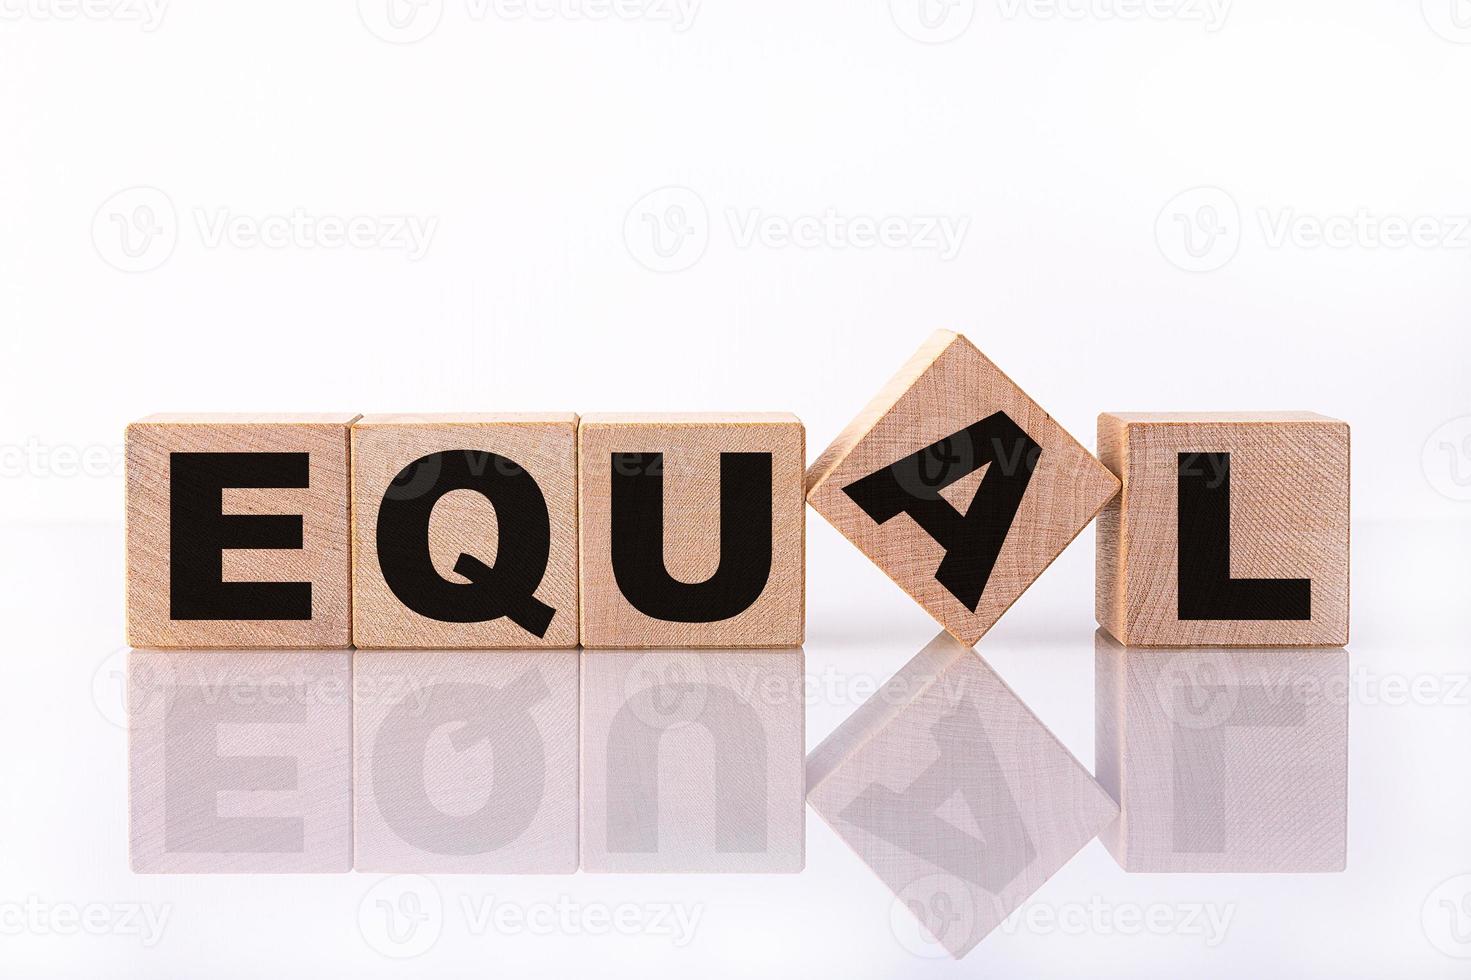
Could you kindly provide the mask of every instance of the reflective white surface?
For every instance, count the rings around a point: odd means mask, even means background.
[[[959,965],[940,957],[873,874],[809,810],[806,871],[798,875],[322,876],[136,876],[127,863],[127,757],[121,710],[121,527],[8,528],[0,538],[7,554],[30,556],[0,573],[10,621],[10,654],[0,662],[7,703],[0,725],[8,750],[0,764],[8,802],[0,811],[0,944],[7,967],[21,974],[46,969],[102,976],[208,971],[224,978],[256,975],[287,959],[289,974],[388,976],[401,956],[418,956],[423,970],[544,976],[748,975],[772,970],[819,976],[1072,976],[1083,962],[1094,976],[1463,976],[1470,956],[1471,784],[1464,759],[1471,740],[1471,658],[1462,639],[1467,622],[1461,554],[1438,527],[1371,524],[1356,528],[1355,633],[1349,667],[1348,869],[1340,874],[1125,874],[1099,841],[1091,843]],[[933,636],[932,622],[829,529],[813,521],[811,535],[806,740],[814,745]],[[1085,534],[980,644],[989,662],[1081,761],[1092,765],[1095,718],[1091,534]],[[90,907],[95,936],[74,919]]]

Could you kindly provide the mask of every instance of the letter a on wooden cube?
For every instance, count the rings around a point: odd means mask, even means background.
[[[933,335],[809,469],[806,476],[808,502],[921,605],[953,636],[972,646],[1078,534],[1118,490],[1118,480],[964,337],[942,330]]]
[[[1337,872],[1346,867],[1347,791],[1348,654],[1342,649],[1277,648],[1147,649],[1122,647],[1100,629],[1096,637],[1097,769],[1099,781],[1120,804],[1120,817],[1100,836],[1121,867],[1130,872],[1254,873]]]
[[[367,415],[352,428],[353,639],[358,648],[495,648],[574,647],[578,644],[577,581],[576,414]]]
[[[805,852],[803,652],[798,650],[587,652],[583,654],[582,725],[583,802],[583,870],[591,872],[797,872],[803,869]]]
[[[1116,816],[1118,808],[1101,787],[974,650],[941,633],[807,757],[808,802],[917,917],[932,939],[958,959],[975,946]]]
[[[1253,413],[1104,413],[1098,419],[1099,457],[1123,480],[1123,494],[1099,516],[1096,604],[1098,623],[1127,646],[1344,646],[1349,639],[1349,426],[1344,422],[1307,412],[1261,412]]]
[[[351,644],[348,491],[348,429],[356,415],[204,415],[154,415],[129,425],[126,436],[127,488],[127,629],[129,644],[135,647],[234,648],[346,648]]]
[[[347,651],[131,651],[128,656],[130,847],[132,869],[139,873],[267,873],[348,872],[351,868],[351,653]]]
[[[804,637],[805,511],[803,504],[804,429],[797,417],[788,414],[658,415],[585,415],[580,426],[581,641],[587,648],[730,647],[791,647],[800,645]]]
[[[540,650],[520,651],[357,651],[354,662],[355,869],[375,872],[572,874],[578,865],[578,651]]]

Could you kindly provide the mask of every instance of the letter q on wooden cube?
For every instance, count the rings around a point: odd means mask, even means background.
[[[1098,779],[1120,805],[1120,817],[1100,836],[1121,867],[1130,872],[1247,873],[1342,872],[1347,857],[1347,822],[1349,657],[1341,648],[1212,648],[1166,649],[1124,648],[1101,630],[1096,635],[1096,755]]]
[[[801,421],[789,414],[604,414],[583,416],[579,432],[581,643],[587,648],[768,648],[800,646],[804,636],[805,581],[804,431]]]
[[[808,502],[956,638],[973,646],[1118,491],[1116,478],[965,337],[938,330],[807,470]]]
[[[353,641],[363,649],[574,647],[578,644],[576,414],[367,415],[352,428]]]
[[[1123,481],[1122,495],[1099,516],[1096,604],[1098,623],[1127,646],[1344,646],[1349,640],[1350,432],[1346,422],[1307,412],[1105,413],[1098,418],[1099,457]]]
[[[346,648],[351,644],[348,488],[348,433],[353,414],[277,415],[153,415],[129,425],[126,434],[127,592],[127,636],[132,647],[237,648]]]

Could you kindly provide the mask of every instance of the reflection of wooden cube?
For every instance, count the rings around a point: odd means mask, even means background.
[[[348,429],[355,415],[205,415],[152,415],[127,427],[127,499],[128,639],[131,646],[217,648],[346,648],[351,644],[348,519]]]
[[[130,856],[135,873],[251,873],[347,872],[352,866],[350,816],[350,652],[241,651],[228,653],[132,650],[128,658]]]
[[[802,650],[588,652],[583,654],[582,715],[582,868],[590,872],[798,872],[804,866],[804,674]]]
[[[941,633],[808,756],[808,799],[814,808],[917,916],[936,942],[958,958],[985,937],[1118,814],[1116,806],[1082,766],[974,651]]]
[[[1311,413],[1108,413],[1098,416],[1099,457],[1123,482],[1123,493],[1098,519],[1097,619],[1116,639],[1129,646],[1343,646],[1349,636],[1349,428],[1346,423]]]
[[[354,833],[357,870],[380,872],[552,874],[575,872],[578,862],[578,652],[535,650],[523,651],[358,651],[354,658]]]
[[[580,425],[581,638],[588,648],[723,647],[795,647],[804,636],[805,508],[803,503],[804,429],[792,414],[736,414],[716,415],[588,415]]]
[[[1096,638],[1096,764],[1098,779],[1121,805],[1120,817],[1100,836],[1119,864],[1130,872],[1327,872],[1344,870],[1346,858],[1348,653],[1340,649],[1220,649],[1151,650],[1123,648],[1100,630]]]
[[[808,502],[957,638],[973,645],[1093,518],[1118,489],[1117,479],[964,337],[943,331],[935,333],[810,467],[807,476]]]
[[[358,648],[499,648],[574,647],[578,644],[577,592],[576,414],[368,415],[352,428],[353,562],[353,641]]]

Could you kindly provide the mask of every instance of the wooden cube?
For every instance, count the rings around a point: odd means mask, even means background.
[[[346,648],[351,644],[348,502],[348,431],[355,414],[285,415],[153,415],[128,426],[126,437],[127,497],[127,633],[130,646],[204,648]]]
[[[352,428],[353,641],[358,648],[497,648],[574,647],[578,645],[576,414],[367,415]]]
[[[578,864],[578,651],[535,650],[519,651],[357,651],[354,662],[354,822],[356,870],[395,873],[565,874],[575,872]]]
[[[958,639],[972,646],[1078,534],[1118,490],[1118,480],[964,337],[942,330],[935,333],[809,468],[806,477],[808,502]]]
[[[590,872],[798,872],[804,867],[804,657],[799,650],[587,652],[583,654],[582,719],[582,868]]]
[[[1098,623],[1128,646],[1343,646],[1349,639],[1349,426],[1343,422],[1304,411],[1244,413],[1104,413],[1098,419],[1099,457],[1122,479],[1123,494],[1099,517],[1096,603]]]
[[[136,873],[259,873],[348,872],[351,868],[350,651],[131,651],[128,656],[130,858]]]
[[[886,683],[809,755],[807,763],[808,800],[816,811],[918,918],[936,942],[958,959],[975,946],[1117,815],[1117,807],[1102,788],[975,651],[942,633]]]
[[[1348,654],[1341,649],[1277,648],[1150,649],[1124,648],[1100,629],[1096,638],[1096,764],[1098,779],[1120,805],[1120,817],[1100,835],[1120,866],[1129,872],[1256,873],[1342,872],[1346,863]]]
[[[798,418],[787,414],[697,414],[675,415],[585,415],[580,427],[581,638],[585,648],[731,647],[794,647],[804,638],[805,510],[803,503],[804,428]]]

